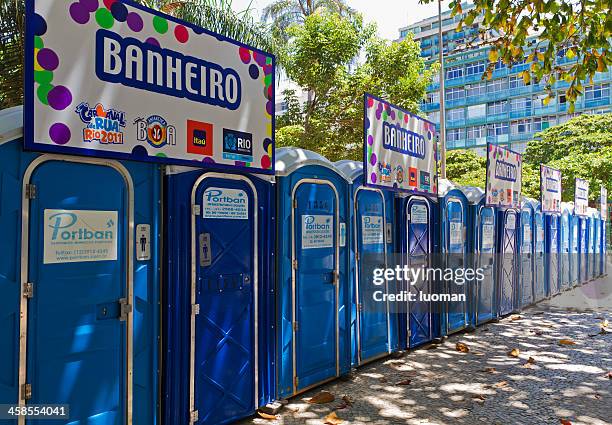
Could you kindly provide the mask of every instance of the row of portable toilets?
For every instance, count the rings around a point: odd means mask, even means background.
[[[438,198],[391,193],[363,186],[362,164],[346,160],[334,164],[313,152],[289,148],[276,149],[276,177],[81,157],[41,154],[22,150],[21,108],[11,108],[0,115],[0,339],[0,403],[70,404],[70,423],[115,424],[224,424],[253,414],[256,409],[278,399],[287,398],[345,374],[361,364],[503,316],[605,273],[605,225],[595,210],[580,219],[566,203],[560,216],[542,214],[539,203],[526,198],[520,211],[485,207],[482,189],[457,187],[441,180]],[[363,307],[369,300],[369,270],[362,260],[367,256],[386,266],[395,258],[412,267],[441,265],[445,267],[481,267],[485,278],[478,283],[445,289],[466,294],[465,303],[416,303],[400,311],[388,304],[374,312]],[[116,261],[47,263],[43,252],[50,211],[117,211],[118,248]],[[203,218],[203,199],[214,199],[221,192],[244,200],[245,207],[229,218]],[[144,242],[136,231],[150,225],[150,255],[135,255],[135,246]],[[405,290],[435,293],[446,283],[424,279]],[[377,231],[362,234],[366,222]]]

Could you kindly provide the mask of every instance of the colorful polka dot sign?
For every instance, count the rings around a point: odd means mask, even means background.
[[[519,208],[521,201],[522,159],[521,155],[506,148],[488,143],[487,148],[487,173],[486,196],[486,204],[490,206],[494,206],[514,208]]]
[[[429,194],[437,194],[436,143],[436,132],[434,124],[372,95],[366,94],[364,107],[365,111],[364,122],[364,155],[367,185],[405,192]]]
[[[116,0],[38,0],[27,3],[26,106],[26,146],[36,150],[93,155],[112,158],[129,159],[268,173],[274,173],[274,58],[269,54],[137,5]]]

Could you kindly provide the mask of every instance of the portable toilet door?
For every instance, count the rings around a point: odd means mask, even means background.
[[[545,214],[546,257],[547,255],[546,268],[546,272],[547,292],[548,296],[553,296],[558,294],[560,290],[559,281],[559,246],[560,242],[559,238],[560,228],[559,222],[560,220],[560,216],[555,214]]]
[[[534,202],[524,199],[520,215],[520,235],[519,276],[520,282],[519,289],[519,306],[523,308],[528,306],[534,302],[533,283],[534,279],[535,245],[534,241],[533,220]]]
[[[568,290],[570,287],[571,274],[570,269],[570,252],[571,238],[570,213],[566,204],[562,203],[561,205],[562,211],[560,222],[560,271],[559,273],[560,287],[562,291]]]
[[[499,315],[502,316],[509,314],[514,311],[516,306],[517,286],[517,272],[518,268],[517,259],[517,249],[519,220],[517,211],[513,209],[506,209],[499,212],[500,218],[499,223],[500,227],[499,234],[499,245],[500,265],[498,273]]]
[[[434,241],[435,203],[425,196],[417,195],[403,195],[397,198],[398,204],[398,215],[400,237],[401,265],[411,268],[431,267],[433,263]],[[439,327],[437,312],[434,305],[431,301],[419,298],[417,294],[422,293],[427,295],[433,293],[435,283],[427,277],[420,279],[412,285],[404,285],[400,288],[416,295],[416,299],[411,303],[406,302],[405,307],[397,310],[402,312],[400,319],[400,336],[403,348],[414,348],[430,341],[438,335],[437,327]]]
[[[70,421],[85,423],[96,421],[106,424],[152,424],[157,422],[158,380],[158,337],[159,267],[158,248],[160,181],[159,166],[148,164],[72,156],[26,152],[22,148],[22,108],[18,107],[0,112],[0,230],[0,302],[1,306],[0,335],[4,336],[0,350],[0,399],[5,403],[18,404],[25,407],[38,404],[70,405]],[[143,248],[135,238],[142,233],[146,239]],[[25,416],[21,416],[15,423],[25,424]]]
[[[534,212],[534,275],[533,284],[534,302],[538,302],[546,298],[545,267],[545,244],[544,217],[540,208],[539,202]]]
[[[578,221],[578,226],[579,254],[579,284],[585,283],[588,279],[588,267],[587,263],[588,259],[588,220],[586,216],[574,216]]]
[[[482,280],[475,280],[472,287],[470,310],[471,322],[477,326],[492,320],[496,317],[495,290],[495,250],[496,216],[494,207],[484,205],[485,201],[485,194],[481,188],[473,187],[463,187],[462,190],[465,194],[470,204],[472,231],[468,233],[473,237],[473,241],[470,245],[472,254],[474,268],[482,271],[483,276]]]
[[[292,148],[280,148],[276,153],[277,191],[278,202],[277,287],[277,368],[278,396],[282,398],[292,396],[348,372],[350,368],[350,342],[351,338],[350,319],[350,286],[348,270],[349,254],[346,238],[346,224],[349,217],[349,178],[323,157],[311,151]]]
[[[164,368],[164,422],[184,425],[228,423],[250,415],[275,397],[274,378],[274,268],[272,264],[274,245],[274,187],[270,181],[247,174],[209,171],[184,167],[168,167],[165,180],[167,196],[165,211],[167,278],[165,299]]]
[[[596,225],[594,231],[595,235],[594,258],[594,277],[599,277],[601,274],[600,260],[601,252],[601,231],[602,223],[600,211],[596,211]]]
[[[350,231],[350,248],[354,262],[351,266],[351,323],[354,316],[353,340],[350,345],[355,348],[352,358],[353,365],[358,366],[389,354],[398,349],[397,334],[397,315],[392,313],[388,298],[381,300],[381,295],[390,293],[389,284],[386,280],[382,286],[373,284],[373,272],[375,268],[384,269],[389,267],[388,256],[393,253],[393,223],[394,193],[374,188],[363,186],[363,166],[360,162],[345,160],[333,164],[352,180],[352,193]]]
[[[598,210],[593,208],[589,208],[590,230],[590,238],[589,247],[590,251],[589,268],[590,278],[596,278],[599,274],[599,262],[598,258],[599,234],[599,227],[600,215]]]
[[[466,237],[468,220],[467,219],[468,201],[464,192],[448,180],[440,180],[438,197],[441,210],[442,238],[442,247],[445,264],[445,268],[458,269],[467,267],[467,242]],[[463,299],[466,301],[448,302],[445,307],[446,319],[445,328],[447,335],[466,328],[469,324],[468,319],[467,284],[459,285],[452,281],[446,281],[446,293]]]
[[[572,202],[565,205],[568,212],[568,218],[570,225],[569,237],[570,237],[569,263],[570,277],[570,282],[569,287],[571,288],[578,285],[579,279],[579,221],[578,217],[574,215],[574,207]]]

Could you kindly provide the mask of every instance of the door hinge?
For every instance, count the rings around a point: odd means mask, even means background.
[[[132,312],[132,305],[128,303],[128,302],[127,298],[122,298],[119,300],[120,308],[120,315],[119,320],[122,321],[126,321],[130,312]]]
[[[357,306],[358,311],[363,311],[363,305],[362,303],[358,303]]]
[[[357,253],[356,251],[355,256],[356,261],[359,261],[360,259],[360,255],[358,251]]]
[[[198,204],[193,204],[192,207],[192,214],[197,216],[200,215],[201,211],[200,205]]]
[[[23,384],[22,387],[21,395],[21,399],[25,401],[31,399],[32,395],[32,388],[31,384]]]
[[[197,410],[190,412],[190,419],[191,423],[194,423],[198,421],[199,417],[198,410]]]
[[[294,198],[292,204],[293,208],[297,208],[298,206],[297,200],[298,199]]]
[[[294,259],[293,261],[292,259],[292,268],[297,270],[298,266],[298,260]]]
[[[299,379],[296,375],[294,378],[294,386],[297,388],[299,385]]]
[[[34,293],[33,283],[30,282],[26,282],[24,288],[23,297],[29,299],[33,298],[33,291]]]
[[[412,331],[409,329],[408,328],[407,335],[409,337],[413,336],[412,335]]]
[[[36,185],[32,184],[26,184],[25,189],[25,193],[26,199],[34,199],[36,198],[37,190]]]
[[[200,305],[198,304],[193,304],[192,307],[192,315],[199,315],[200,313]]]
[[[299,326],[297,321],[294,321],[293,324],[293,330],[296,331],[298,330]]]
[[[337,285],[339,282],[339,273],[338,271],[334,271],[333,274],[333,285]]]

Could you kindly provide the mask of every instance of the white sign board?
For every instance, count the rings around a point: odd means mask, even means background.
[[[428,211],[426,205],[420,205],[416,204],[411,206],[410,213],[410,220],[411,224],[428,224]]]
[[[586,216],[588,208],[589,185],[589,181],[577,178],[575,180],[575,189],[574,210],[576,215],[582,216]]]
[[[452,245],[458,245],[463,244],[463,227],[462,223],[458,222],[451,222],[449,223],[450,243]]]
[[[333,227],[334,215],[302,215],[302,249],[323,248],[329,248],[333,247]]]
[[[434,124],[414,115],[370,94],[365,94],[364,117],[364,168],[366,185],[380,188],[412,193],[437,194],[436,141],[436,130]]]
[[[542,213],[561,213],[561,172],[557,170],[541,164],[540,171],[540,181],[541,197]]]
[[[483,234],[482,235],[482,249],[488,250],[493,248],[494,244],[494,225],[492,224],[483,224],[482,229]]]
[[[362,216],[362,244],[366,245],[375,244],[384,244],[383,222],[383,218],[380,216]]]
[[[523,226],[523,239],[522,244],[523,248],[523,252],[527,252],[527,253],[531,252],[532,238],[532,230],[530,224],[526,223]]]
[[[274,59],[271,55],[135,3],[121,0],[97,1],[36,0],[26,2],[28,29],[26,45],[25,124],[25,146],[35,150],[226,169],[230,168],[269,174],[274,173]]]
[[[138,224],[136,227],[136,246],[137,260],[141,261],[145,261],[150,259],[150,247],[151,243],[150,224]]]
[[[600,207],[601,217],[603,221],[607,221],[608,217],[607,200],[607,188],[602,185],[601,187],[600,198]]]
[[[117,260],[117,248],[118,238],[117,229],[118,211],[70,210],[44,209],[44,249],[43,264]]]
[[[520,204],[522,177],[522,159],[521,155],[506,148],[488,143],[487,148],[487,164],[486,205],[513,208],[519,208]]]
[[[234,219],[241,220],[248,219],[248,205],[249,201],[247,193],[243,190],[217,187],[210,187],[205,190],[203,196],[203,218],[216,219]]]

